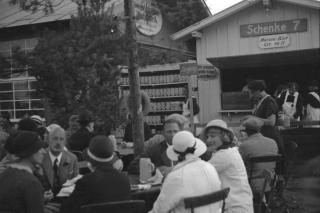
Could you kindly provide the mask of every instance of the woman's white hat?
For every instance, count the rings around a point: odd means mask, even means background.
[[[174,135],[174,136],[172,140],[172,146],[169,146],[166,151],[167,155],[171,160],[176,161],[178,160],[179,152],[181,152],[181,153],[185,152],[187,148],[193,148],[194,146],[195,150],[193,154],[194,155],[198,157],[200,156],[206,152],[207,148],[204,142],[203,142],[199,139],[194,137],[192,133],[188,131],[181,131]]]
[[[220,129],[224,130],[233,134],[233,131],[232,130],[228,128],[227,123],[224,121],[219,119],[215,119],[215,120],[210,121],[206,126],[204,130],[205,134],[207,130],[212,127],[220,128]]]

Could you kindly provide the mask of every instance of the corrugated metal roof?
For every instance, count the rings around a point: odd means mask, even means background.
[[[6,28],[10,27],[35,24],[55,21],[60,20],[70,19],[71,15],[76,13],[77,9],[77,5],[69,0],[53,0],[54,9],[53,13],[46,14],[40,9],[35,12],[23,11],[17,6],[10,5],[7,0],[0,0],[0,28]]]
[[[76,3],[72,2],[72,0],[52,0],[54,7],[53,13],[46,14],[40,9],[34,13],[20,9],[18,5],[10,5],[8,0],[0,0],[0,28],[6,28],[18,26],[29,25],[41,23],[50,22],[61,20],[66,20],[71,18],[71,15],[77,13],[77,7]],[[106,4],[106,8],[113,6],[113,13],[117,15],[123,15],[124,11],[123,6],[123,0],[111,0]],[[203,6],[207,11],[209,11],[207,6],[204,2],[204,0],[198,0]],[[207,14],[210,15],[210,12]]]

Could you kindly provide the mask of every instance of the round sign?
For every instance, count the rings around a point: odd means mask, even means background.
[[[147,36],[152,36],[157,34],[161,31],[163,21],[161,12],[159,8],[153,3],[152,4],[152,0],[135,0],[135,5],[136,23],[136,27],[139,32]]]

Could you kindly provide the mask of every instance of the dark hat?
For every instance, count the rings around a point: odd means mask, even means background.
[[[108,137],[101,135],[92,138],[90,141],[89,147],[85,150],[83,154],[85,159],[90,162],[95,166],[101,166],[109,164],[112,164],[114,159],[113,155],[114,151],[114,147],[113,143]]]
[[[12,154],[14,154],[20,158],[26,158],[32,155],[37,152],[42,148],[44,147],[44,143],[40,139],[37,133],[30,131],[20,131],[17,136],[13,138],[11,149]]]
[[[32,131],[37,132],[37,125],[35,121],[29,118],[23,118],[25,119],[21,119],[18,123],[18,130],[27,131]]]
[[[79,116],[79,124],[82,126],[87,126],[91,121],[92,123],[93,119],[91,113],[87,112],[89,111],[83,111],[85,112],[81,112]]]

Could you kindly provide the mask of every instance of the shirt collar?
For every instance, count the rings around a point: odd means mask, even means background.
[[[61,161],[62,155],[62,151],[58,156],[54,156],[51,152],[50,150],[49,153],[49,154],[52,165],[53,165],[56,158],[58,160],[58,164],[59,166]]]

